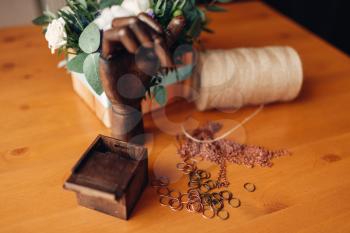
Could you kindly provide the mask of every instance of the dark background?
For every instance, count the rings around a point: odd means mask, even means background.
[[[350,56],[350,0],[328,0],[330,1],[320,0],[263,0],[268,4],[307,28],[345,52]]]

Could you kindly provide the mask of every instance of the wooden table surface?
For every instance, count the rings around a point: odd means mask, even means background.
[[[65,191],[62,186],[72,167],[86,148],[99,133],[108,135],[110,133],[73,91],[69,77],[64,69],[56,69],[59,58],[51,55],[39,28],[30,26],[0,30],[0,104],[1,108],[0,143],[0,232],[26,232],[82,232],[86,233],[109,232],[255,232],[308,232],[350,232],[350,68],[350,59],[338,50],[261,3],[243,3],[230,6],[230,13],[217,14],[212,17],[216,34],[202,37],[208,48],[229,48],[247,46],[288,45],[298,49],[304,64],[305,81],[300,98],[290,103],[268,105],[251,121],[234,133],[233,138],[252,144],[259,144],[273,149],[286,148],[293,152],[293,156],[276,159],[273,168],[258,168],[250,169],[233,165],[229,165],[230,190],[242,200],[242,206],[238,209],[228,209],[231,215],[228,221],[203,219],[200,215],[173,211],[159,205],[157,196],[151,187],[147,188],[129,221],[122,221],[77,205],[74,193]],[[151,139],[147,144],[150,154],[150,173],[162,174],[170,173],[173,179],[181,179],[173,186],[185,189],[185,178],[175,172],[175,163],[179,160],[176,154],[175,139],[171,133],[189,116],[199,121],[226,119],[229,124],[240,121],[256,109],[251,107],[232,113],[214,111],[197,113],[192,104],[180,102],[167,107],[165,112],[146,116],[145,124]],[[246,193],[241,186],[247,181],[255,183],[258,190],[254,193]],[[210,170],[215,174],[216,166],[209,166]]]

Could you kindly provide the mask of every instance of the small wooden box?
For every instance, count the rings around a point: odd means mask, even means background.
[[[132,211],[148,182],[148,161],[147,150],[145,147],[124,142],[105,136],[99,135],[74,167],[71,175],[65,183],[64,188],[76,192],[78,203],[83,206],[123,219],[128,219]]]

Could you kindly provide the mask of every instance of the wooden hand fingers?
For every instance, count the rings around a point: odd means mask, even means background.
[[[171,47],[179,37],[183,31],[185,26],[185,20],[184,16],[175,16],[170,22],[167,27],[166,35],[166,39],[168,47]]]
[[[102,50],[102,54],[104,57],[108,57],[114,53],[123,46],[129,53],[135,54],[141,46],[145,48],[152,49],[153,47],[155,55],[156,55],[162,67],[172,67],[173,63],[169,52],[167,48],[167,44],[163,38],[163,34],[160,25],[149,16],[146,14],[142,13],[137,17],[128,17],[115,19],[112,24],[112,28],[104,33],[103,43]]]

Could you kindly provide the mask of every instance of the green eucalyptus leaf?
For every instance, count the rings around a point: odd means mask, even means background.
[[[49,10],[45,10],[43,13],[43,14],[52,19],[56,18],[56,15],[52,12]]]
[[[89,55],[85,53],[81,53],[79,54],[70,60],[68,61],[67,66],[68,70],[69,70],[73,72],[80,73],[84,73],[83,67],[85,59]]]
[[[100,32],[98,26],[94,23],[90,23],[84,30],[80,36],[79,39],[79,46],[83,52],[88,53],[88,54],[96,52],[100,45]]]
[[[99,95],[100,95],[103,93],[103,89],[99,78],[99,60],[100,54],[98,53],[92,53],[94,54],[89,54],[86,58],[83,65],[83,71],[85,75],[87,81],[93,90]]]
[[[164,86],[155,86],[153,89],[153,94],[155,99],[159,105],[164,106],[166,104],[167,100],[167,92]]]
[[[191,76],[194,66],[190,64],[191,65],[185,65],[180,67],[176,69],[176,71],[169,72],[169,73],[162,77],[161,85],[166,86],[185,80]]]
[[[202,29],[201,26],[201,18],[196,18],[192,25],[191,26],[188,32],[187,33],[190,37],[197,38],[200,34]]]
[[[223,12],[227,11],[226,9],[216,5],[207,5],[206,8],[208,11],[219,12]]]
[[[49,24],[51,22],[51,18],[46,15],[42,15],[32,20],[32,22],[33,24],[41,26]]]
[[[99,6],[100,9],[102,9],[113,6],[114,5],[122,5],[120,4],[124,1],[122,0],[101,0]]]
[[[87,8],[87,4],[86,0],[76,0],[85,8]]]

